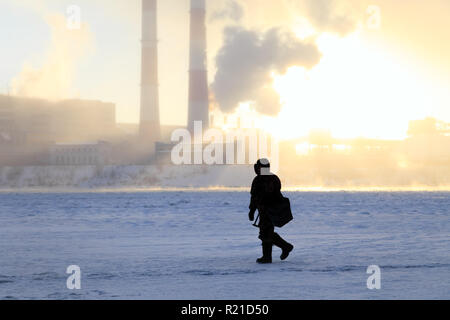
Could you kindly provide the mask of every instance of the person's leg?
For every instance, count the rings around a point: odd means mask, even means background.
[[[264,242],[262,244],[262,249],[263,255],[262,257],[257,259],[256,262],[259,263],[272,263],[272,243]]]
[[[263,255],[262,257],[257,259],[258,264],[259,263],[271,263],[272,261],[272,250],[273,240],[274,228],[272,224],[267,222],[262,219],[260,225],[260,229],[259,238],[262,242],[262,249]]]
[[[273,235],[273,244],[282,249],[289,246],[290,244],[281,237],[278,233],[274,232]]]
[[[281,248],[282,249],[282,253],[280,257],[281,260],[285,260],[293,249],[293,245],[289,243],[279,236],[280,235],[274,232],[273,235],[273,244]]]

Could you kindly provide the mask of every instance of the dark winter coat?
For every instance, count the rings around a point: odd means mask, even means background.
[[[259,227],[262,224],[270,223],[270,219],[267,216],[265,211],[267,207],[274,205],[282,201],[283,197],[281,193],[281,182],[279,178],[274,174],[270,174],[268,175],[257,175],[252,182],[251,191],[250,212],[255,212],[257,208],[260,215],[260,220]]]

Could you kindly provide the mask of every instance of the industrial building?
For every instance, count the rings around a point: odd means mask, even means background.
[[[116,134],[115,108],[115,104],[88,100],[66,100],[55,102],[42,99],[25,98],[19,97],[0,95],[0,131],[4,137],[8,137],[7,141],[11,144],[17,145],[22,144],[40,144],[58,141],[73,142],[87,140],[96,140]]]
[[[119,134],[115,123],[115,104],[88,100],[65,100],[56,102],[40,99],[28,98],[0,95],[0,165],[44,165],[49,163],[49,153],[52,146],[56,143],[70,143],[75,144],[84,141],[94,141],[111,139]]]
[[[97,141],[99,142],[81,143],[72,144],[68,143],[59,143],[53,144],[50,148],[50,165],[106,165],[112,163],[111,154],[112,149],[110,143],[103,141]]]

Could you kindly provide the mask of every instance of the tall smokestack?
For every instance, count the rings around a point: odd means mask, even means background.
[[[140,128],[139,132],[143,148],[151,153],[154,153],[154,143],[160,139],[159,99],[158,86],[158,63],[157,40],[157,0],[142,0],[142,45],[141,68],[141,83]]]
[[[209,125],[209,101],[207,80],[206,57],[206,37],[205,14],[205,0],[191,0],[190,17],[190,58],[189,81],[189,95],[188,118],[188,129],[193,133],[194,121],[202,121],[203,127],[205,130]]]

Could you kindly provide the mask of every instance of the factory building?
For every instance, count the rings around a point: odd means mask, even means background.
[[[0,95],[0,133],[3,138],[0,143],[12,146],[23,145],[29,143],[39,143],[51,140],[52,124],[52,114],[51,116],[52,107],[51,103],[41,99],[31,99]]]
[[[76,144],[82,141],[91,141],[106,140],[118,134],[115,121],[115,104],[97,101],[85,100],[66,100],[55,102],[42,99],[26,98],[12,96],[0,95],[0,165],[48,165],[51,146],[55,143],[60,142]]]
[[[112,149],[110,143],[103,141],[96,142],[71,144],[67,143],[57,143],[51,146],[50,151],[50,165],[106,165],[112,163],[111,154]]]
[[[25,98],[0,95],[0,132],[2,136],[7,138],[6,140],[16,145],[23,144],[43,144],[58,141],[70,142],[100,140],[112,135],[116,134],[115,111],[115,105],[111,103],[106,103],[98,101],[84,100],[65,100],[54,102],[42,99]]]

